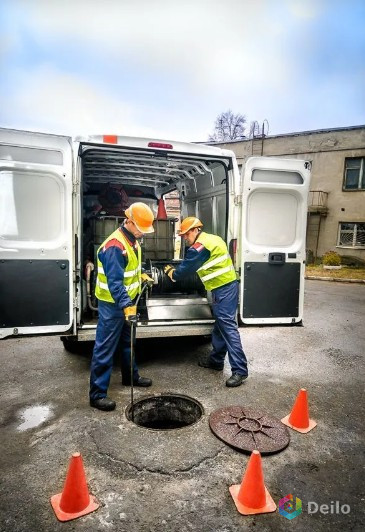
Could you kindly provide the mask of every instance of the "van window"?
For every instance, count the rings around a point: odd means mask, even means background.
[[[0,146],[0,159],[7,160],[13,160],[18,162],[35,163],[42,164],[63,165],[63,156],[62,152],[54,150],[49,150],[38,148],[33,148],[9,145],[4,144]]]
[[[270,183],[278,183],[289,184],[302,185],[304,182],[303,177],[297,172],[283,171],[260,169],[255,169],[252,173],[251,181],[255,182]]]
[[[0,188],[2,192],[0,199],[0,239],[12,241],[34,241],[45,242],[53,240],[60,236],[62,227],[63,199],[61,187],[55,175],[22,171],[1,171],[0,176]]]

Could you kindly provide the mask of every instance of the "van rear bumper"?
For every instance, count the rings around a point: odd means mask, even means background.
[[[211,334],[214,326],[214,321],[202,324],[171,324],[163,325],[145,326],[143,325],[137,326],[136,333],[137,338],[175,337],[182,336],[203,336]],[[96,327],[91,328],[84,328],[79,330],[77,336],[70,336],[70,339],[73,339],[77,341],[91,341],[95,340]]]

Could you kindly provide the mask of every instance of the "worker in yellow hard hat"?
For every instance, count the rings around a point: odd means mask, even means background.
[[[141,202],[131,204],[125,211],[126,218],[122,226],[115,231],[102,243],[97,252],[97,276],[95,293],[98,300],[99,317],[96,333],[95,345],[91,364],[90,387],[90,405],[101,410],[114,410],[116,403],[107,397],[107,393],[112,369],[114,353],[121,347],[121,360],[122,384],[130,385],[130,353],[131,331],[127,321],[136,320],[136,306],[134,302],[141,290],[142,281],[154,282],[147,274],[141,273],[141,250],[138,240],[146,233],[150,233],[154,231],[153,225],[154,217],[152,210],[145,204]],[[152,381],[139,375],[138,368],[134,361],[133,374],[133,386],[151,387]]]
[[[227,387],[236,387],[241,385],[248,375],[247,360],[243,350],[236,320],[239,287],[235,270],[225,242],[218,236],[202,232],[203,224],[197,217],[191,216],[184,219],[181,224],[179,233],[190,247],[186,253],[185,258],[177,268],[170,265],[165,266],[164,270],[173,283],[196,271],[206,290],[212,292],[212,306],[213,314],[216,320],[212,334],[212,351],[208,357],[200,358],[199,366],[216,370],[223,370],[225,356],[227,352],[232,374],[226,381]]]

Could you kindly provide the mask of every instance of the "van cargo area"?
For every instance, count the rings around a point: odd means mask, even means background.
[[[80,190],[82,211],[79,235],[79,270],[82,277],[82,288],[78,296],[79,315],[78,326],[86,334],[96,328],[97,319],[97,300],[94,295],[96,278],[97,250],[104,240],[124,222],[126,209],[132,202],[143,201],[152,209],[156,217],[153,233],[145,235],[141,241],[142,257],[142,269],[154,279],[154,287],[145,291],[138,306],[139,318],[138,336],[156,336],[164,325],[169,325],[170,334],[184,334],[184,324],[189,326],[188,334],[208,334],[214,321],[207,293],[197,275],[192,275],[179,282],[174,283],[164,274],[163,269],[166,264],[178,265],[183,258],[185,250],[177,233],[179,217],[196,216],[203,222],[205,231],[215,233],[227,240],[229,183],[232,170],[232,159],[213,155],[186,154],[166,149],[144,149],[81,143],[79,153],[81,158],[80,179]],[[169,202],[164,200],[173,194],[175,210],[169,210]],[[163,213],[161,199],[168,214]]]
[[[0,128],[1,187],[0,198],[4,213],[0,220],[0,292],[0,338],[31,334],[63,334],[67,341],[94,340],[98,315],[98,303],[95,296],[97,250],[105,239],[124,222],[126,209],[135,201],[145,202],[155,212],[154,233],[145,235],[141,243],[143,268],[154,280],[153,286],[140,298],[137,337],[209,335],[214,322],[210,298],[196,274],[173,284],[163,271],[167,263],[178,265],[185,255],[184,240],[177,236],[180,220],[189,216],[196,216],[203,222],[205,232],[221,236],[226,243],[240,281],[238,313],[244,325],[300,324],[303,316],[306,231],[311,162],[294,158],[249,157],[243,161],[241,175],[234,152],[216,146],[113,135],[93,135],[73,138],[64,136]]]

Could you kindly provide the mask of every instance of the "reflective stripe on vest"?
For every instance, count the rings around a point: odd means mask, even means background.
[[[124,273],[124,277],[132,277],[138,273],[141,269],[141,266],[140,266],[135,269],[130,271],[125,271]],[[105,275],[102,264],[99,266],[98,267],[98,273],[100,273]]]
[[[200,278],[203,283],[206,290],[212,290],[229,283],[237,279],[233,264],[224,241],[218,236],[209,234],[202,232],[197,238],[196,242],[201,244],[210,251],[210,258],[197,271]]]
[[[133,300],[140,291],[141,285],[141,249],[137,241],[137,257],[133,248],[121,230],[117,229],[104,241],[98,249],[97,254],[106,244],[109,240],[116,239],[122,243],[127,254],[127,265],[124,272],[123,284],[130,298]],[[98,299],[109,302],[115,302],[110,292],[107,279],[101,262],[97,256],[97,276],[95,294]]]

